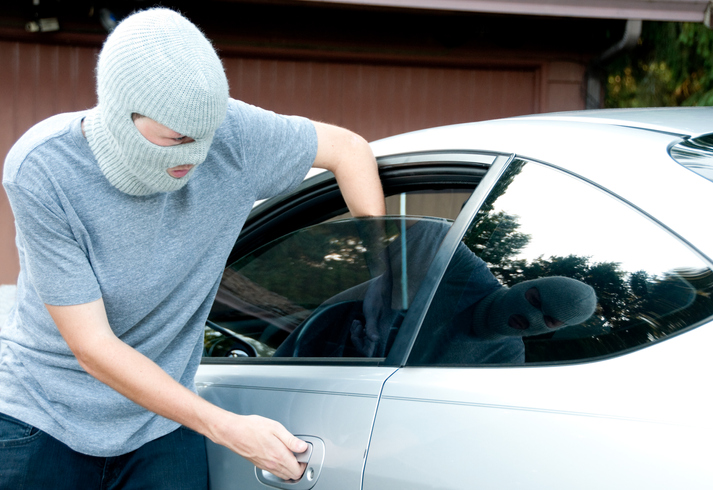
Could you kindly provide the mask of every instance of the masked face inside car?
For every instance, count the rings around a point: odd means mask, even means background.
[[[485,336],[500,337],[519,337],[543,334],[562,328],[584,322],[594,313],[596,306],[596,295],[593,288],[580,281],[566,277],[555,276],[526,281],[507,288],[503,287],[482,300],[475,310],[474,319],[474,328],[485,332]]]

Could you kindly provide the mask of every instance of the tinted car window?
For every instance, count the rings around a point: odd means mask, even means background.
[[[538,163],[515,160],[494,188],[472,222],[457,249],[430,306],[408,361],[410,365],[475,365],[545,363],[597,359],[649,345],[709,319],[713,313],[713,273],[703,260],[667,230],[625,203],[591,185],[559,170]]]
[[[354,219],[328,222],[296,231],[259,248],[231,265],[225,270],[209,320],[205,341],[205,356],[210,357],[242,356],[277,357],[381,358],[385,357],[435,252],[452,223],[446,219],[393,217],[388,218]]]

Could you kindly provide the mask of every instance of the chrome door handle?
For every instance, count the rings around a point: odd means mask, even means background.
[[[324,460],[324,442],[318,437],[297,435],[296,437],[308,443],[308,448],[304,453],[295,454],[298,462],[308,464],[302,476],[299,480],[284,480],[267,471],[255,467],[255,473],[258,480],[262,483],[266,485],[281,489],[308,490],[315,485],[320,474]]]

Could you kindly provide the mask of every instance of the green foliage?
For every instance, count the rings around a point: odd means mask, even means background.
[[[636,107],[713,105],[713,31],[701,24],[664,22],[645,22],[639,44],[634,50],[620,54],[609,62],[604,68],[607,73],[605,106],[613,108]]]
[[[645,271],[624,271],[617,262],[592,262],[589,257],[576,255],[541,257],[531,260],[516,257],[528,244],[532,237],[519,231],[520,225],[518,217],[494,210],[493,201],[507,190],[504,186],[485,203],[478,216],[463,238],[464,243],[477,255],[486,262],[493,275],[503,284],[511,286],[524,281],[551,276],[565,276],[585,282],[594,288],[598,301],[597,313],[588,323],[628,333],[619,335],[616,341],[623,344],[616,346],[593,345],[586,348],[616,350],[637,345],[669,334],[703,317],[713,314],[712,305],[708,295],[692,308],[696,289],[691,285],[703,275],[701,290],[711,289],[710,272],[698,270],[693,271],[681,270],[670,271],[661,277],[653,276]],[[516,168],[515,173],[519,173],[522,168]]]

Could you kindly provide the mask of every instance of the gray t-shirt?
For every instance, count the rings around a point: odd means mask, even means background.
[[[254,202],[287,191],[300,183],[316,157],[317,139],[313,124],[308,119],[281,116],[231,99],[225,121],[217,131],[207,159],[195,171],[189,183],[179,191],[137,197],[123,193],[112,186],[102,174],[81,131],[82,113],[61,114],[45,120],[28,131],[13,147],[5,162],[3,182],[15,216],[21,271],[18,279],[17,304],[0,333],[0,411],[41,429],[79,452],[97,456],[114,456],[128,452],[175,429],[179,425],[145,410],[86,373],[78,364],[43,304],[62,305],[82,304],[103,298],[110,325],[118,337],[151,359],[183,385],[195,391],[193,379],[200,362],[204,327],[227,257]]]

